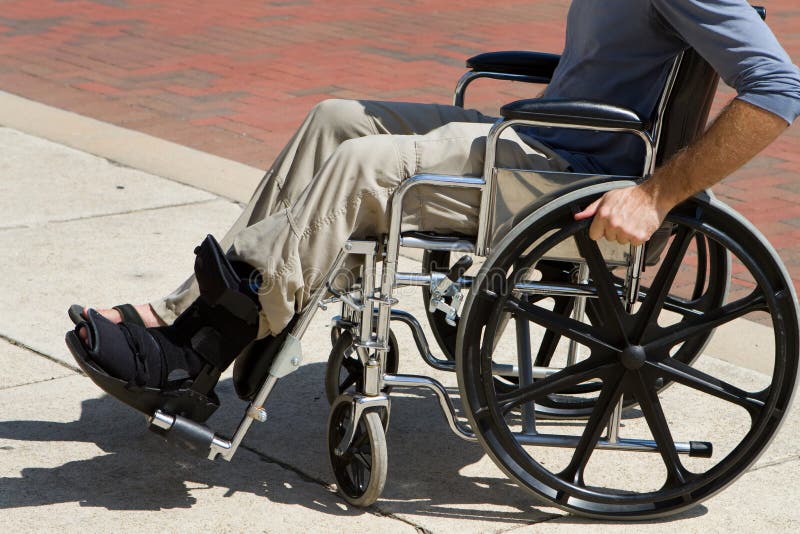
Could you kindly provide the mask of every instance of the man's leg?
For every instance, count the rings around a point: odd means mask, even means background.
[[[432,173],[478,176],[482,175],[486,135],[490,127],[489,123],[449,123],[422,135],[375,135],[344,141],[330,156],[291,208],[286,208],[240,231],[235,237],[231,256],[258,269],[264,279],[258,296],[262,307],[260,336],[281,331],[295,314],[301,311],[314,289],[322,283],[324,276],[346,239],[384,236],[389,230],[389,199],[401,181],[415,174]],[[421,189],[407,197],[404,230],[415,229],[473,234],[477,231],[479,195],[475,190],[453,190]],[[498,159],[504,167],[563,170],[567,163],[544,147],[534,148],[522,143],[510,129],[499,145]]]
[[[145,329],[127,324],[115,325],[94,312],[80,327],[89,333],[82,345],[72,332],[67,341],[77,360],[99,385],[128,404],[146,412],[169,400],[175,391],[193,391],[203,404],[211,401],[218,376],[253,339],[282,331],[294,315],[301,310],[347,239],[385,235],[389,227],[387,208],[392,194],[403,179],[417,173],[432,172],[465,175],[481,174],[488,123],[449,123],[424,135],[373,135],[345,141],[332,153],[291,208],[283,209],[244,229],[235,236],[232,251],[226,255],[212,239],[197,249],[195,272],[200,284],[200,296],[177,318],[173,326]],[[478,195],[476,191],[441,191],[433,189],[411,201],[405,221],[407,228],[472,233],[477,229]],[[498,160],[506,167],[541,169],[564,168],[563,160],[551,153],[540,152],[520,142],[512,131],[498,146]]]
[[[328,159],[343,141],[378,134],[401,135],[424,135],[446,123],[457,122],[470,122],[491,123],[494,119],[474,110],[442,105],[393,102],[345,100],[332,99],[321,102],[312,109],[300,127],[262,179],[241,215],[220,241],[223,248],[228,249],[236,236],[245,228],[253,225],[278,211],[291,209]],[[193,275],[168,296],[150,303],[156,315],[169,324],[198,297],[197,287]]]

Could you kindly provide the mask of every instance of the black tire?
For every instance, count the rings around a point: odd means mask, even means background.
[[[347,330],[340,332],[328,358],[325,377],[325,391],[329,404],[333,403],[338,396],[348,390],[363,392],[363,364],[355,353],[353,345],[353,335]],[[390,329],[389,350],[386,354],[386,373],[396,374],[399,367],[399,345],[393,333]],[[386,387],[382,392],[387,393],[391,392],[391,387]]]
[[[375,411],[364,412],[357,424],[356,433],[348,450],[341,456],[337,455],[335,450],[344,435],[353,408],[349,402],[341,402],[332,408],[328,421],[327,434],[330,465],[336,481],[338,493],[354,506],[361,507],[370,506],[379,498],[383,490],[387,476],[388,464],[388,454],[384,428],[379,413]]]
[[[575,221],[573,213],[598,197],[599,187],[572,193],[526,219],[505,238],[481,269],[466,303],[459,330],[458,378],[467,416],[479,440],[496,463],[520,485],[561,508],[577,514],[608,519],[641,519],[677,513],[713,495],[735,480],[758,458],[775,434],[787,410],[797,381],[799,342],[798,311],[792,283],[774,251],[760,234],[731,210],[714,201],[691,199],[674,209],[666,219],[676,225],[675,235],[640,307],[629,315],[620,305],[616,284],[596,244],[588,238],[588,221]],[[490,371],[496,342],[494,325],[509,311],[535,325],[577,340],[591,349],[589,357],[548,377],[510,392],[497,390]],[[745,297],[733,297],[722,305],[688,314],[669,324],[659,324],[688,245],[696,234],[732,253],[753,285]],[[597,290],[595,322],[579,323],[554,312],[543,304],[526,302],[511,290],[525,272],[519,261],[531,266],[558,242],[574,239],[590,270],[591,285]],[[703,371],[675,357],[675,347],[729,323],[745,316],[772,323],[775,347],[757,348],[760,363],[769,364],[768,374],[744,373],[733,366],[706,360],[712,371]],[[579,397],[582,384],[601,382],[586,424],[536,423],[538,434],[521,431],[520,407],[546,399],[551,393]],[[615,405],[622,399],[639,404],[642,417],[626,420],[625,432],[641,431],[658,455],[597,448]],[[677,453],[674,435],[687,442],[702,436],[715,447],[709,458],[688,458]],[[542,436],[568,447],[558,449],[541,445]],[[697,457],[712,450],[692,441]],[[664,391],[665,381],[677,384]]]

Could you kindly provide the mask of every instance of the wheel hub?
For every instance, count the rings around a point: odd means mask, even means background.
[[[630,345],[623,350],[620,354],[620,360],[625,368],[633,370],[641,368],[646,361],[646,353],[644,349],[641,345]]]

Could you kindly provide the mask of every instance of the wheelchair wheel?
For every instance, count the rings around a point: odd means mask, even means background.
[[[670,289],[664,300],[664,311],[677,316],[687,317],[708,312],[722,305],[728,293],[730,278],[730,257],[726,248],[701,234],[695,234],[687,246],[686,254],[692,258],[691,265],[681,265],[683,282],[678,286]],[[593,411],[594,399],[572,395],[565,397],[553,394],[546,397],[536,404],[536,413],[541,416],[555,418],[586,418]],[[678,347],[672,357],[682,363],[691,364],[701,353],[711,338],[714,331],[707,331],[689,338]],[[554,364],[553,357],[563,336],[549,329],[541,336],[534,361],[535,366],[548,367]],[[553,310],[568,320],[573,310],[575,299],[567,297],[555,297]],[[591,324],[602,325],[602,312],[593,300],[588,300],[586,308],[586,320]],[[638,302],[645,301],[650,290],[647,279],[640,288]],[[551,265],[549,271],[536,267],[543,272],[543,279],[552,280],[551,276],[558,276],[558,270]],[[624,280],[611,274],[617,291],[622,292]],[[582,393],[598,392],[599,386],[583,385],[580,389]],[[645,272],[662,267],[666,257],[662,257],[660,261],[646,268]],[[674,239],[678,230],[673,227],[670,238]],[[625,407],[633,406],[633,401],[626,400]],[[666,387],[671,383],[665,380],[660,387]]]
[[[719,202],[694,198],[675,208],[666,219],[676,226],[663,258],[634,311],[627,313],[619,300],[618,287],[598,245],[588,238],[589,221],[574,221],[573,213],[596,199],[607,187],[589,188],[567,195],[537,211],[520,224],[499,244],[476,278],[459,325],[458,372],[460,390],[470,424],[488,454],[516,483],[572,513],[602,518],[639,519],[675,513],[708,498],[735,480],[758,458],[774,436],[788,408],[797,379],[799,341],[798,312],[793,286],[773,249],[746,221]],[[492,363],[501,360],[516,342],[495,339],[501,332],[495,327],[509,311],[534,329],[554,332],[578,342],[589,356],[543,379],[516,386],[513,391],[499,391],[492,376]],[[554,310],[557,305],[553,298],[525,298],[524,289],[538,260],[560,243],[573,242],[589,268],[594,318],[582,323]],[[695,308],[686,313],[669,313],[671,292],[682,282],[681,266],[696,261],[686,253],[696,236],[734,256],[740,287],[717,306]],[[772,327],[770,346],[752,345],[764,373],[745,370],[720,360],[703,357],[689,363],[677,357],[681,347],[719,328],[744,329],[749,318]],[[586,422],[537,421],[531,417],[532,406],[555,394],[561,402],[590,400],[591,411]],[[624,427],[607,430],[620,401],[640,406],[623,414]]]
[[[328,446],[330,462],[339,493],[352,505],[362,507],[370,506],[378,499],[384,487],[387,476],[388,456],[385,433],[379,413],[375,411],[364,412],[357,424],[355,435],[349,448],[341,455],[336,455],[336,449],[345,433],[352,416],[352,405],[348,402],[341,402],[332,409],[328,421]]]
[[[728,292],[730,273],[730,261],[728,251],[722,246],[700,234],[695,234],[690,248],[696,260],[691,268],[694,272],[685,274],[684,286],[679,291],[668,294],[664,303],[665,310],[685,316],[711,310],[721,305]],[[541,417],[552,418],[587,418],[592,411],[594,400],[586,397],[550,395],[536,403],[536,414]],[[429,313],[427,306],[431,292],[423,287],[423,300],[431,329],[441,349],[449,360],[454,355],[457,328],[446,323],[442,313]],[[564,261],[542,260],[536,265],[545,280],[568,283],[574,281],[578,268],[576,264]],[[546,331],[539,337],[533,366],[548,367],[553,364],[553,358],[562,336],[553,331]],[[696,359],[711,338],[713,332],[707,332],[690,338],[679,347],[673,357],[685,363],[690,363]],[[422,272],[445,271],[449,269],[450,253],[445,251],[425,251],[422,262]],[[554,297],[553,311],[567,319],[572,314],[576,299],[569,297]],[[511,391],[517,386],[517,377],[504,377],[495,375],[497,391]],[[600,325],[599,312],[590,300],[587,304],[586,315],[588,320]],[[582,393],[597,392],[599,387],[586,384],[580,388]],[[644,284],[640,289],[639,300],[645,299],[649,288]],[[621,290],[624,280],[613,275],[616,287]],[[633,401],[626,401],[626,407],[630,407]]]
[[[325,377],[325,390],[328,401],[331,405],[338,396],[348,390],[363,392],[363,365],[354,348],[352,334],[345,329],[338,336],[329,356]],[[390,329],[389,350],[386,354],[386,372],[392,374],[397,373],[399,366],[399,345],[393,333]],[[384,393],[388,393],[392,389],[388,387],[384,389]]]

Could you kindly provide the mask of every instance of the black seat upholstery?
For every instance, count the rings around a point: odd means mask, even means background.
[[[649,130],[649,123],[641,118],[634,112],[628,109],[601,102],[586,100],[549,99],[539,98],[513,102],[502,107],[501,114],[505,119],[513,120],[517,119],[550,122],[556,122],[562,125],[613,128],[622,128],[638,130]]]

